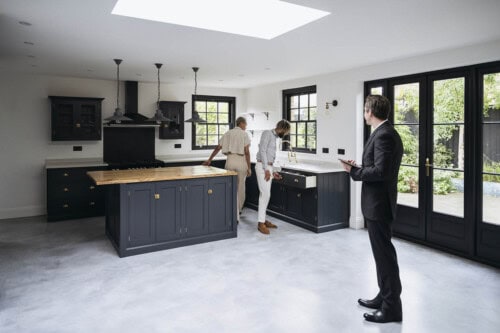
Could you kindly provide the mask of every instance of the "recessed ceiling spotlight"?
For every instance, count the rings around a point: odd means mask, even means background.
[[[225,80],[218,80],[219,82],[223,82]]]
[[[88,72],[93,72],[95,70],[91,69],[87,69]]]
[[[35,44],[32,42],[25,41],[24,44],[32,46],[33,45]]]
[[[35,58],[35,56],[33,55],[27,55],[28,58]]]
[[[141,77],[143,75],[139,73],[136,73],[136,77],[137,76]]]
[[[184,26],[265,39],[269,40],[331,14],[328,12],[279,0],[191,0],[145,0],[141,1],[131,0],[117,0],[111,14]]]
[[[19,24],[26,26],[31,26],[32,24],[28,22],[24,21],[19,21]]]
[[[246,75],[242,74],[238,74],[239,77],[244,77]]]
[[[32,63],[31,67],[37,67],[37,65],[33,64]]]
[[[272,69],[268,67],[266,67],[266,68],[264,69],[268,71]]]
[[[179,78],[182,79],[184,80],[186,78],[183,76]]]

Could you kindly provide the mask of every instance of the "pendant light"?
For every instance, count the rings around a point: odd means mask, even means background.
[[[115,63],[117,66],[117,98],[116,107],[114,112],[112,116],[108,117],[103,120],[109,121],[113,121],[119,124],[122,121],[132,121],[132,119],[128,117],[124,116],[124,112],[120,109],[119,104],[119,88],[120,84],[119,77],[119,66],[122,61],[122,59],[113,59]]]
[[[160,63],[155,63],[155,65],[157,69],[157,80],[158,84],[157,88],[158,92],[155,115],[147,120],[147,122],[157,122],[155,123],[160,124],[163,122],[168,122],[173,121],[165,116],[160,108],[160,69],[163,65]]]
[[[207,121],[200,117],[193,105],[192,118],[185,120],[185,122],[198,123],[207,123],[205,122]],[[199,69],[198,67],[194,67],[192,68],[195,74],[195,86],[193,102],[194,103],[196,102],[197,86],[197,73]]]

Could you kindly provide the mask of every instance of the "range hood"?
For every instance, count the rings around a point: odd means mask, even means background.
[[[154,124],[145,122],[150,118],[143,115],[138,112],[138,81],[125,81],[125,116],[133,120],[131,121],[124,122],[124,124],[129,125],[148,125],[150,126]]]

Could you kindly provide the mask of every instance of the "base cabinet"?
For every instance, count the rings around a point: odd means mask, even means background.
[[[104,214],[104,193],[103,188],[95,185],[86,173],[89,171],[105,169],[103,167],[81,167],[76,168],[54,168],[46,169],[47,175],[47,221],[51,222],[56,221],[105,215]]]
[[[309,173],[305,174],[316,176],[317,187],[304,189],[286,185],[284,182],[273,180],[271,187],[271,197],[267,209],[268,214],[304,228],[318,233],[347,227],[349,226],[350,208],[350,182],[348,174],[344,172],[336,172],[334,173],[323,173],[319,174]],[[246,180],[246,200],[245,205],[250,208],[258,209],[259,192],[255,170],[255,165],[252,163],[252,175]]]
[[[228,176],[177,181],[168,181],[114,185],[108,186],[106,201],[107,205],[106,218],[106,232],[121,257],[227,238],[236,237],[236,181],[235,176]]]

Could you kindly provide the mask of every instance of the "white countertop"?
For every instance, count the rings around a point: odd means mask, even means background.
[[[207,152],[203,154],[188,154],[168,155],[164,155],[156,156],[157,159],[162,161],[166,163],[187,162],[195,162],[200,161],[200,162],[204,161],[208,159],[212,152],[212,150],[208,151],[207,149]],[[220,153],[216,156],[215,156],[213,160],[225,160],[226,156]]]
[[[279,160],[274,163],[274,168],[283,168],[292,170],[309,172],[316,173],[324,173],[341,172],[345,172],[342,166],[338,163],[331,162],[325,161],[315,161],[311,160],[305,161],[299,161],[298,163],[286,161]]]
[[[46,159],[45,166],[47,169],[56,168],[65,168],[86,167],[103,166],[107,166],[108,164],[104,162],[102,158],[75,158],[71,159]]]

